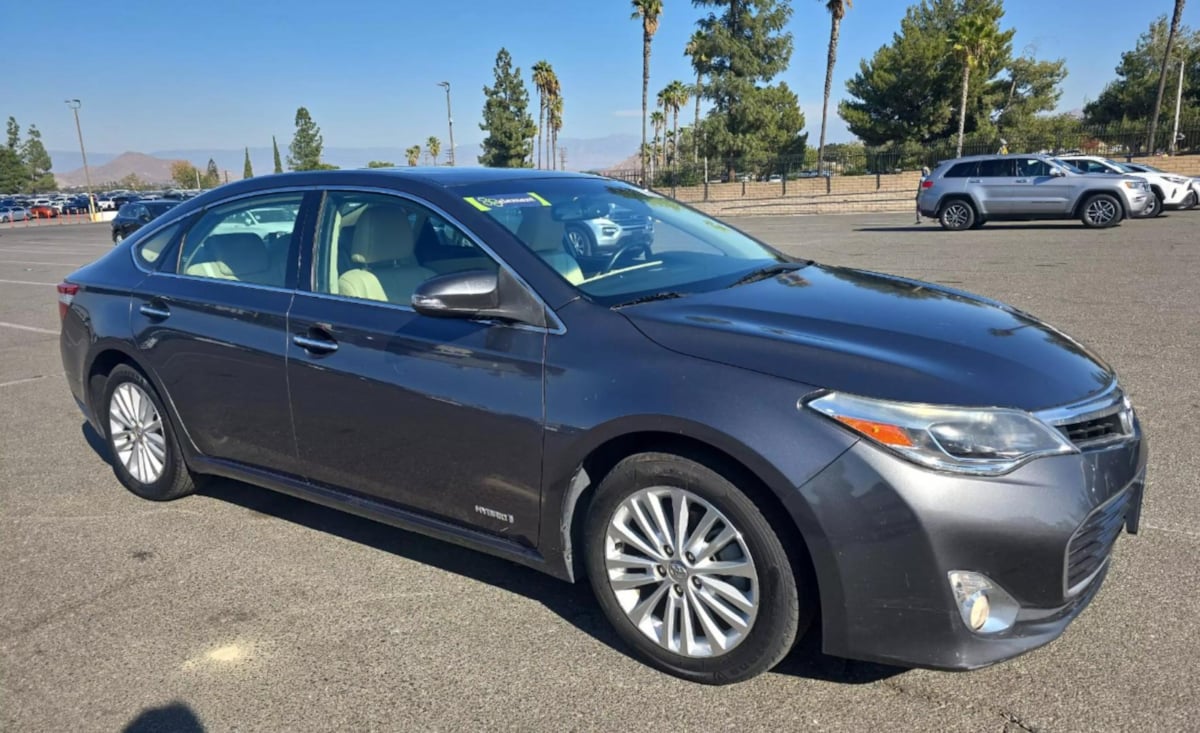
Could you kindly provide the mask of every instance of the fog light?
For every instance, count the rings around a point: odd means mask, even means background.
[[[967,571],[951,571],[948,576],[955,601],[963,621],[970,630],[980,633],[995,633],[1009,628],[1015,620],[1019,607],[1009,594],[987,577],[979,573]]]

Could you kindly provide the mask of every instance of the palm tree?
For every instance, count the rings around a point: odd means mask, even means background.
[[[552,170],[558,167],[557,158],[557,141],[558,135],[562,128],[563,122],[563,100],[561,94],[556,91],[549,101],[548,112],[548,131],[551,145],[550,166]]]
[[[827,121],[827,115],[832,85],[832,78],[835,65],[840,33],[840,25],[847,9],[852,7],[852,0],[824,0],[826,7],[831,17],[831,28],[828,52],[824,91],[824,96],[817,162],[818,170],[822,167],[826,139]]]
[[[1167,73],[1174,41],[1179,29],[1184,8],[1185,0],[1175,0],[1174,11],[1167,39],[1158,85],[1156,98],[1151,117],[1146,150],[1147,154],[1153,154],[1155,150],[1155,140]]]
[[[655,109],[650,116],[650,120],[653,125],[653,138],[652,142],[651,153],[656,163],[661,159],[662,150],[659,145],[660,137],[660,129],[665,126],[665,115],[661,110]]]
[[[412,168],[418,164],[421,153],[421,149],[419,145],[415,145],[406,149],[405,153],[408,165]]]
[[[543,132],[546,114],[548,92],[550,75],[553,74],[550,63],[544,60],[534,63],[532,68],[534,85],[539,97],[539,112],[537,146],[537,168],[542,168],[542,143],[544,139]]]
[[[556,169],[554,150],[556,143],[556,134],[553,130],[554,119],[553,118],[555,105],[557,105],[559,118],[557,124],[561,130],[561,118],[562,104],[560,99],[561,93],[561,86],[558,78],[551,68],[548,74],[547,80],[546,111],[547,118],[546,123],[547,127],[546,134],[547,164],[550,169]]]
[[[634,11],[630,18],[635,20],[641,19],[643,29],[643,69],[642,92],[642,146],[645,151],[647,140],[647,121],[651,49],[652,39],[658,29],[663,4],[662,0],[630,0]],[[647,160],[643,155],[642,164],[642,178],[646,181],[647,171]]]
[[[685,49],[685,54],[692,57],[693,66],[696,70],[696,83],[693,91],[695,103],[693,134],[693,164],[698,163],[699,141],[699,133],[701,98],[703,93],[702,72],[708,60],[702,49],[707,36],[701,31],[697,30],[692,35]]]
[[[434,167],[437,165],[437,159],[440,153],[441,147],[441,141],[435,136],[430,136],[426,142],[426,146],[429,153],[432,158]]]
[[[972,14],[962,17],[951,35],[952,50],[963,66],[963,75],[956,157],[961,157],[964,142],[965,128],[965,120],[971,71],[975,68],[984,67],[990,60],[999,42],[995,21],[981,14]]]
[[[673,122],[671,158],[673,166],[678,163],[678,119],[681,108],[686,105],[689,100],[690,92],[689,87],[680,81],[674,80],[660,93],[659,97],[663,104],[664,110],[672,114]]]

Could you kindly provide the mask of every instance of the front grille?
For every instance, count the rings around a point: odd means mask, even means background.
[[[609,215],[609,219],[620,226],[625,230],[638,230],[647,228],[649,224],[649,218],[631,211],[619,210]]]
[[[1084,445],[1104,441],[1112,438],[1125,436],[1127,433],[1119,412],[1109,415],[1061,425],[1059,427],[1069,440],[1077,445]]]
[[[1079,526],[1068,544],[1066,564],[1066,595],[1075,595],[1101,567],[1108,557],[1123,526],[1130,501],[1130,490],[1127,489],[1097,509]]]

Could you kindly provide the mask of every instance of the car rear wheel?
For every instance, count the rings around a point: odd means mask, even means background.
[[[123,241],[124,237],[123,233],[118,232],[114,232],[113,237],[113,244],[119,244]]]
[[[1114,196],[1107,194],[1096,194],[1086,200],[1082,208],[1081,221],[1085,226],[1093,228],[1104,228],[1113,226],[1120,222],[1122,214],[1121,205]]]
[[[169,419],[155,390],[140,372],[127,365],[117,365],[110,374],[105,385],[103,408],[99,416],[104,426],[114,472],[120,482],[133,493],[143,498],[156,501],[174,500],[193,492],[195,487],[192,477],[185,464]]]
[[[591,503],[585,526],[585,564],[596,599],[620,636],[647,663],[671,674],[700,683],[725,684],[746,680],[771,668],[785,656],[808,625],[816,602],[809,588],[799,588],[793,564],[778,537],[758,507],[728,479],[702,464],[672,454],[646,453],[623,459],[602,481]]]
[[[1180,208],[1183,210],[1190,210],[1196,207],[1200,202],[1200,198],[1196,191],[1191,191],[1184,200]]]
[[[939,213],[939,222],[944,229],[958,231],[969,229],[974,225],[976,218],[975,210],[970,203],[960,200],[953,200],[944,204]]]

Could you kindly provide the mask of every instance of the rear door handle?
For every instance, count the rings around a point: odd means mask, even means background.
[[[143,315],[153,319],[162,320],[170,317],[170,310],[164,305],[156,305],[151,303],[147,303],[140,306],[139,312]]]
[[[1018,183],[1027,183],[1030,182],[1026,179],[1017,179],[1013,182]]]
[[[330,339],[318,338],[302,335],[295,335],[293,338],[293,343],[311,353],[316,354],[329,354],[337,351],[338,347],[337,342]]]
[[[976,178],[972,179],[968,179],[967,183],[974,183],[979,184],[977,183],[982,183],[982,179]]]

